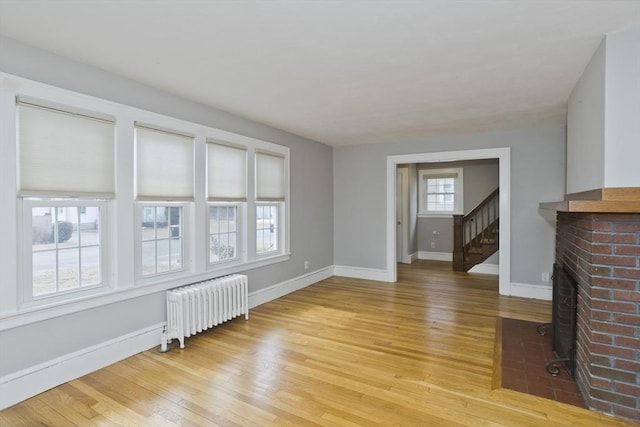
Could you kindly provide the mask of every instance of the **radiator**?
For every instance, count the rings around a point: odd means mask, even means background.
[[[174,289],[167,291],[167,338],[169,342],[174,338],[179,340],[180,348],[184,348],[184,338],[200,332],[244,314],[247,320],[249,316],[248,309],[248,289],[247,276],[234,274]]]

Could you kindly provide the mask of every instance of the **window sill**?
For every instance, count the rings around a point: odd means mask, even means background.
[[[144,296],[174,288],[218,277],[229,274],[238,273],[273,264],[290,260],[290,254],[286,253],[241,264],[224,266],[224,268],[211,268],[204,273],[192,274],[186,274],[179,277],[161,277],[165,280],[152,283],[140,284],[124,289],[104,289],[101,293],[79,297],[74,299],[43,304],[36,307],[24,307],[15,312],[0,314],[0,331],[6,330],[45,320],[78,312],[130,299]]]

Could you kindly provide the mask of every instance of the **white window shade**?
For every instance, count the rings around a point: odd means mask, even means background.
[[[280,156],[258,152],[256,154],[256,199],[259,201],[285,201],[285,158]]]
[[[193,138],[182,135],[140,126],[136,126],[137,199],[140,200],[193,200]]]
[[[207,191],[208,200],[213,201],[246,201],[247,165],[247,153],[246,149],[224,145],[217,143],[209,142],[207,145],[207,154],[208,158],[207,167],[207,178],[208,182]]]
[[[20,195],[88,196],[113,197],[115,192],[114,134],[115,122],[20,102],[18,103],[20,175]]]

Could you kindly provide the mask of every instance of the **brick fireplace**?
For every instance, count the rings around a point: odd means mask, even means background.
[[[612,194],[599,190],[598,194],[580,194],[581,199],[568,195],[569,201],[540,205],[547,208],[553,207],[557,210],[556,263],[565,269],[578,283],[576,381],[588,407],[599,411],[634,420],[640,421],[640,208],[633,212],[611,212],[617,210],[634,210],[633,205],[615,198]]]

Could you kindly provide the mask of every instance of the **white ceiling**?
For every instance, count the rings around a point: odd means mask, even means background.
[[[280,1],[110,0],[0,0],[0,34],[213,107],[332,145],[389,142],[443,134],[565,123],[567,97],[605,33],[640,25],[640,1],[497,0],[349,1]]]

